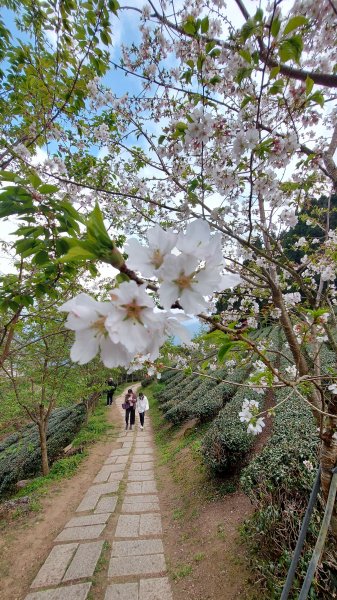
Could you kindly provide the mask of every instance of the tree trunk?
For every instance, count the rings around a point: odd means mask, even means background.
[[[44,419],[43,419],[39,421],[38,425],[40,441],[41,456],[42,466],[42,472],[44,476],[48,475],[49,471],[49,465],[47,447],[47,441],[46,436],[47,424]]]
[[[328,405],[329,413],[336,414],[336,417],[327,417],[324,424],[325,426],[322,436],[322,442],[320,454],[320,462],[322,471],[321,476],[321,484],[324,500],[326,501],[328,496],[332,475],[332,471],[337,465],[337,440],[334,436],[337,429],[337,399],[336,399]],[[337,505],[335,504],[330,526],[331,532],[336,540],[337,536]]]

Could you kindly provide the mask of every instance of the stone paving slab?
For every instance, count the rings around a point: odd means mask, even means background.
[[[134,515],[120,515],[118,519],[117,526],[115,534],[115,537],[123,538],[128,537],[132,538],[134,537],[138,537],[139,528],[140,522],[140,515]]]
[[[144,494],[142,495],[125,495],[124,499],[124,503],[138,503],[159,502],[159,499],[157,495],[151,494]]]
[[[91,542],[83,544],[80,544],[71,563],[66,572],[63,581],[67,581],[75,579],[86,578],[92,577],[103,547],[103,541],[98,541],[96,542]]]
[[[132,463],[139,463],[153,461],[153,457],[150,455],[146,455],[142,456],[138,455],[133,457]]]
[[[116,464],[124,464],[124,465],[128,462],[129,456],[127,455],[123,456],[120,456],[116,457]]]
[[[140,575],[162,573],[166,571],[165,559],[163,554],[154,554],[156,555],[134,556],[130,556],[126,562],[125,556],[119,558],[115,557],[111,558],[108,575],[109,577],[113,577],[135,575]]]
[[[155,512],[160,510],[159,503],[155,502],[148,502],[130,503],[126,503],[124,502],[122,506],[122,512],[127,513],[138,513]]]
[[[100,494],[90,493],[87,492],[79,505],[76,510],[76,512],[80,512],[92,510],[95,508],[98,501],[100,497]]]
[[[112,483],[104,483],[92,486],[89,488],[88,492],[97,494],[101,496],[101,495],[113,493],[117,492],[118,488],[118,483],[110,482]]]
[[[121,456],[110,456],[105,460],[104,465],[104,466],[108,465],[115,464],[120,457]],[[127,459],[127,456],[124,457]]]
[[[116,507],[117,501],[118,500],[117,496],[103,496],[99,501],[94,512],[95,514],[100,513],[110,513],[114,512]]]
[[[124,472],[114,472],[110,474],[108,482],[119,482],[123,479],[124,475]]]
[[[94,480],[94,483],[100,483],[108,481],[112,473],[119,473],[123,474],[125,469],[125,464],[112,464],[110,465],[104,465],[101,469],[97,475]]]
[[[109,455],[111,458],[119,456],[124,456],[129,455],[130,451],[128,448],[121,448],[119,449],[114,449]]]
[[[145,514],[140,514],[140,519],[139,536],[156,535],[162,535],[162,529],[161,518],[160,514],[154,514],[149,513]]]
[[[139,600],[173,600],[173,597],[169,581],[167,577],[158,578],[142,579],[141,578],[139,588]]]
[[[118,488],[118,482],[110,482],[108,483],[104,483],[91,486],[89,488],[77,509],[76,508],[76,512],[80,512],[84,511],[93,510],[99,500],[101,495],[117,492]]]
[[[84,527],[73,527],[64,529],[57,537],[54,541],[60,541],[62,542],[75,540],[73,541],[87,540],[94,539],[100,536],[105,527],[103,523],[102,525],[92,525]]]
[[[128,481],[127,483],[126,494],[136,494],[141,495],[152,494],[157,492],[156,482],[152,479],[147,480],[133,481]]]
[[[80,527],[90,525],[95,525],[99,524],[106,523],[110,515],[111,514],[102,513],[100,514],[96,514],[77,517],[73,517],[65,526],[65,528],[72,527]]]
[[[138,600],[138,582],[136,583],[132,583],[116,584],[112,585],[107,588],[105,596],[105,600]]]
[[[123,556],[127,557],[136,556],[142,556],[147,555],[160,554],[164,552],[163,544],[161,539],[152,539],[148,540],[141,540],[119,541],[114,541],[112,545],[112,550],[111,557],[119,557]]]
[[[128,480],[131,481],[146,481],[153,480],[154,478],[154,473],[153,471],[145,472],[140,471],[140,472],[130,470],[128,474]]]
[[[130,466],[130,469],[133,471],[147,471],[152,470],[154,465],[153,461],[149,461],[151,462],[132,462]]]
[[[153,455],[153,451],[152,448],[136,448],[134,452],[134,456],[151,455]]]
[[[57,589],[48,590],[39,592],[31,593],[26,596],[25,600],[86,600],[92,583],[82,583],[79,584],[61,587]]]
[[[61,582],[62,578],[67,567],[78,546],[77,542],[71,544],[66,544],[54,547],[39,571],[31,586],[33,588],[42,587],[46,587],[49,585],[55,585]]]

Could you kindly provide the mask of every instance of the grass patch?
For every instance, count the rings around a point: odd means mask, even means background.
[[[75,437],[72,443],[73,447],[77,448],[84,445],[88,445],[95,442],[100,439],[106,434],[113,429],[113,425],[107,422],[106,406],[100,399],[100,402],[89,417],[88,421]]]
[[[71,478],[75,473],[79,465],[87,454],[86,452],[72,456],[64,458],[57,461],[52,465],[49,474],[46,476],[41,476],[34,479],[15,495],[15,497],[29,496],[35,492],[44,493],[51,483],[67,478]]]
[[[198,563],[205,559],[206,554],[202,552],[198,552],[200,553],[195,554],[193,558],[193,560],[197,563]]]
[[[182,565],[175,570],[172,574],[173,580],[176,581],[181,579],[191,574],[192,570],[192,566],[188,564],[184,565]]]
[[[175,509],[173,512],[173,519],[176,520],[180,520],[184,518],[185,516],[185,511],[181,509]]]

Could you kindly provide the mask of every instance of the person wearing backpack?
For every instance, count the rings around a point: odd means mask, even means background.
[[[143,430],[144,426],[145,412],[150,409],[149,408],[149,403],[147,397],[141,392],[140,391],[137,401],[137,410],[139,414],[140,422],[140,429]]]
[[[112,405],[113,399],[113,395],[117,387],[117,386],[111,377],[107,381],[108,388],[107,391],[107,406],[108,406]]]
[[[137,399],[132,389],[130,388],[125,396],[124,402],[122,406],[125,411],[125,419],[126,425],[125,429],[127,430],[129,426],[129,429],[132,430],[132,427],[135,423],[135,415]],[[129,423],[130,421],[130,427]]]

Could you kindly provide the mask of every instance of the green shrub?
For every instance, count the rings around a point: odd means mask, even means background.
[[[7,493],[12,489],[17,481],[31,477],[39,473],[41,469],[41,452],[40,450],[38,428],[35,424],[31,424],[17,434],[9,436],[2,442],[0,450],[0,495]],[[50,462],[53,462],[63,448],[71,442],[76,434],[79,430],[86,417],[86,408],[84,404],[79,404],[70,408],[62,408],[54,410],[51,415],[48,423],[47,436],[47,441],[48,455]]]
[[[167,384],[177,373],[176,371],[169,369],[167,370],[162,372],[161,377],[161,382]]]
[[[243,489],[250,497],[257,509],[254,515],[245,525],[243,534],[250,550],[255,568],[262,578],[271,598],[279,598],[297,539],[302,519],[306,509],[318,462],[318,449],[319,441],[315,422],[309,407],[294,394],[277,409],[273,424],[273,434],[261,452],[242,473],[241,482]],[[319,513],[315,509],[311,522],[306,542],[304,554],[299,567],[292,598],[297,598],[308,561],[319,531]],[[289,389],[279,389],[274,396],[278,403],[289,395]],[[312,463],[315,467],[312,472],[303,465],[304,460]],[[312,598],[321,597],[313,594]]]
[[[239,413],[245,398],[259,401],[261,408],[263,404],[263,398],[253,391],[241,388],[225,406],[220,412],[208,430],[203,440],[202,451],[205,463],[213,470],[218,473],[223,473],[227,471],[243,464],[247,454],[253,446],[255,438],[252,434],[247,433],[247,424],[241,423],[239,417]]]
[[[153,383],[154,382],[156,378],[153,376],[149,376],[141,381],[141,384],[142,388],[146,387]]]
[[[217,385],[215,381],[208,379],[203,379],[201,376],[196,378],[199,385],[189,394],[182,393],[176,394],[175,399],[169,404],[164,404],[162,408],[165,413],[165,419],[175,424],[178,424],[189,418],[193,418],[191,415],[195,401],[201,397],[203,397],[206,391]]]

